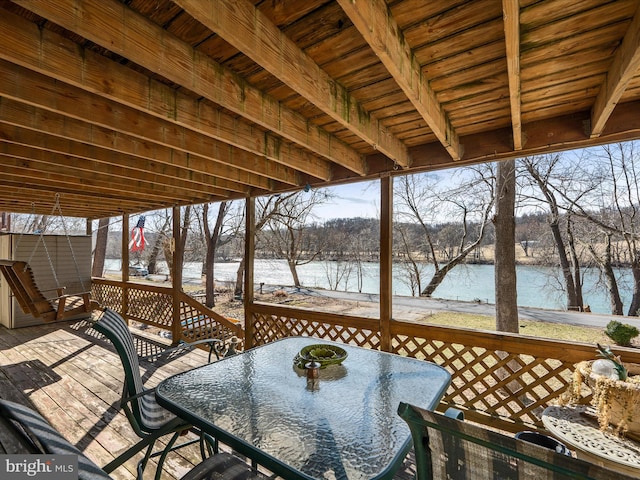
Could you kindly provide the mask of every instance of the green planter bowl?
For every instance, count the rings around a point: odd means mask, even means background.
[[[321,369],[330,365],[340,365],[347,357],[347,352],[342,348],[334,345],[324,344],[314,344],[303,347],[295,359],[295,363],[301,368],[304,368],[304,364],[308,362],[314,361],[319,363]]]

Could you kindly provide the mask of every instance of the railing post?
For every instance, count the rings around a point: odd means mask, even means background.
[[[245,349],[251,348],[254,344],[254,313],[252,305],[254,301],[254,268],[255,246],[255,198],[247,198],[245,203],[246,207],[245,248],[244,295],[245,323],[244,327],[245,331],[244,346]]]
[[[173,207],[173,228],[172,255],[173,259],[172,284],[172,302],[173,308],[172,329],[172,344],[177,344],[181,338],[181,334],[180,293],[182,290],[182,269],[183,251],[182,242],[179,241],[181,232],[180,231],[181,218],[180,207]]]
[[[129,214],[123,214],[122,221],[122,235],[121,258],[122,258],[121,265],[121,279],[123,283],[122,300],[122,316],[128,323],[129,299],[129,291],[128,287],[129,277],[129,249],[128,245],[129,237],[128,239],[129,231]]]
[[[380,330],[381,350],[386,351],[391,351],[391,339],[390,326],[392,315],[392,227],[393,179],[389,176],[381,177],[381,194],[380,249]]]

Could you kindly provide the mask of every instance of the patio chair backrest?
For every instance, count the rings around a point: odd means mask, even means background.
[[[140,371],[140,365],[133,337],[124,319],[116,312],[106,307],[103,313],[93,328],[107,337],[114,345],[123,365],[125,376],[123,398],[123,407],[133,428],[140,435],[138,429],[145,433],[153,432],[177,417],[157,404],[154,394],[141,395],[145,390]]]
[[[17,403],[6,400],[0,400],[0,415],[4,428],[11,428],[11,438],[21,443],[25,450],[32,454],[77,455],[78,461],[78,480],[111,480],[111,477],[87,457],[77,448],[70,443],[36,411]]]
[[[14,402],[0,399],[0,441],[20,442],[20,445],[11,445],[11,450],[6,454],[21,455],[35,454],[68,455],[76,455],[78,460],[78,480],[114,480],[109,475],[69,442],[35,410]],[[211,456],[197,465],[184,476],[181,480],[269,480],[270,478],[256,471],[242,459],[229,453],[219,453]]]
[[[472,423],[458,420],[405,403],[401,403],[397,412],[410,426],[416,457],[417,480],[445,479],[454,480],[492,480],[496,479],[507,480],[533,479],[540,480],[574,479],[585,480],[630,480],[634,478],[585,461],[558,453],[550,449],[487,429]]]

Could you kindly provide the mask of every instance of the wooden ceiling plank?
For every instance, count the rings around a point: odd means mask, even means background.
[[[404,36],[412,45],[417,46],[439,42],[446,38],[451,38],[452,34],[459,35],[465,32],[476,30],[483,25],[490,23],[502,17],[501,3],[494,0],[476,0],[468,2],[455,6],[450,3],[446,11],[423,17],[412,25],[407,25],[403,27]],[[495,32],[500,34],[500,28],[496,28]],[[457,45],[451,47],[457,49]]]
[[[83,193],[100,197],[121,196],[123,191],[130,192],[130,196],[135,196],[137,202],[155,202],[160,203],[169,202],[179,204],[205,203],[212,196],[200,195],[202,196],[178,194],[168,191],[163,196],[161,192],[151,193],[138,182],[127,183],[124,187],[114,182],[110,184],[107,179],[93,179],[86,176],[78,177],[42,170],[38,170],[36,162],[29,162],[9,156],[0,153],[0,159],[3,163],[3,175],[8,180],[13,179],[17,182],[23,181],[23,185],[40,185],[56,191],[63,189],[72,190],[78,194]],[[21,164],[29,165],[22,167],[12,165]],[[131,186],[137,188],[130,191]]]
[[[224,178],[225,171],[214,162],[194,156],[159,145],[141,142],[134,138],[84,123],[84,122],[8,99],[0,98],[0,134],[0,138],[16,143],[29,144],[46,149],[58,148],[61,153],[119,164],[143,172],[152,171],[179,178],[186,178],[205,187],[216,188],[245,195],[249,193],[248,186]],[[55,138],[67,140],[70,144],[63,144]],[[216,176],[206,170],[215,170]],[[21,130],[8,129],[7,125]]]
[[[105,99],[16,65],[0,60],[0,75],[6,80],[0,83],[0,93],[3,97],[26,103],[92,124],[130,135],[194,155],[202,159],[206,163],[217,162],[234,168],[226,171],[235,174],[235,178],[229,179],[243,183],[250,181],[252,186],[260,188],[269,188],[269,181],[267,177],[293,185],[301,186],[296,170],[269,161],[262,157],[213,139],[130,108]]]
[[[29,0],[15,0],[17,4],[152,71],[269,130],[287,139],[359,174],[363,174],[366,168],[363,160],[357,152],[307,121],[304,117],[283,107],[274,99],[257,90],[231,71],[221,66],[210,58],[116,0],[59,0],[55,2],[33,2]]]
[[[452,78],[470,69],[477,68],[483,65],[497,60],[504,63],[505,53],[505,41],[504,36],[498,41],[492,42],[488,44],[483,44],[462,52],[439,59],[423,66],[423,73],[429,78],[432,85],[443,77],[444,82],[448,78]],[[443,92],[432,88],[437,91],[438,99]],[[474,60],[472,62],[468,61],[470,57]]]
[[[379,125],[377,118],[370,115],[348,91],[325,72],[258,9],[252,3],[243,0],[231,2],[224,0],[204,2],[188,0],[175,0],[182,8],[260,65],[345,127],[402,166],[406,166],[410,164],[405,145]]]
[[[455,31],[449,30],[447,36],[438,40],[429,42],[419,46],[414,47],[413,51],[419,63],[425,67],[432,63],[442,61],[454,57],[460,58],[466,52],[479,52],[484,44],[490,46],[498,42],[504,43],[503,17],[500,11],[496,10],[495,18],[468,29],[459,31]],[[470,66],[475,62],[474,56],[469,56],[466,63]],[[493,8],[501,5],[500,2],[491,1],[489,5]],[[451,40],[455,36],[455,43]]]
[[[639,4],[625,36],[614,57],[604,82],[601,87],[592,109],[591,120],[591,137],[597,137],[601,135],[606,125],[607,121],[632,78],[637,74],[640,67],[640,4]]]
[[[519,4],[519,0],[503,0],[503,11],[507,67],[509,82],[509,90],[513,135],[514,150],[518,151],[522,149],[523,145],[521,118],[521,90],[520,67],[520,35]]]
[[[530,110],[535,110],[540,102],[547,102],[551,99],[559,100],[563,97],[569,97],[575,99],[582,98],[595,99],[596,96],[604,79],[605,74],[590,76],[572,82],[569,89],[567,84],[559,83],[548,83],[542,88],[522,92],[521,96],[523,109]]]
[[[462,157],[462,148],[457,135],[429,84],[427,79],[422,74],[422,70],[386,4],[383,0],[357,3],[351,0],[338,0],[341,6],[375,53],[379,58],[440,141],[455,161]]]
[[[19,16],[8,13],[0,17],[0,58],[25,67],[125,105],[177,124],[258,155],[262,155],[271,160],[325,180],[329,180],[331,171],[327,161],[291,144],[285,144],[280,137],[257,131],[256,127],[215,107],[207,101],[195,99],[131,69],[80,46],[56,33],[46,29],[42,30],[34,24]]]
[[[609,26],[617,24],[627,25],[627,21],[633,16],[637,4],[636,0],[601,1],[599,6],[584,9],[583,2],[564,2],[579,5],[582,11],[567,15],[559,4],[553,7],[545,6],[547,11],[554,8],[559,8],[560,18],[547,20],[555,15],[545,15],[536,21],[532,17],[533,24],[526,25],[526,35],[522,36],[522,49],[543,49],[558,42],[582,36],[591,36],[598,35],[598,30],[602,31]],[[598,39],[601,43],[606,41],[607,37],[603,36]]]
[[[92,205],[96,208],[103,207],[109,204],[109,209],[125,211],[132,209],[140,210],[145,204],[145,202],[121,196],[106,196],[102,198],[98,197],[94,194],[78,194],[75,189],[62,188],[54,192],[60,195],[62,209],[64,213],[67,213],[67,204],[71,205],[77,203],[82,204],[86,207]],[[26,185],[18,180],[18,182],[14,182],[8,181],[6,187],[8,192],[17,199],[25,199],[23,203],[42,202],[45,209],[44,213],[50,214],[55,201],[55,197],[50,186],[46,185]],[[168,204],[161,202],[150,202],[154,209],[162,208]]]
[[[153,195],[177,196],[192,197],[212,195],[221,196],[229,196],[229,192],[209,185],[198,184],[177,175],[172,176],[158,172],[159,169],[144,171],[124,166],[121,164],[95,160],[84,156],[77,156],[59,149],[45,148],[36,144],[45,142],[39,139],[34,139],[29,144],[0,141],[0,154],[22,161],[22,165],[30,165],[37,172],[45,172],[53,174],[62,174],[68,177],[81,179],[83,184],[88,179],[128,191],[142,192]],[[43,134],[34,134],[39,136],[43,138]]]

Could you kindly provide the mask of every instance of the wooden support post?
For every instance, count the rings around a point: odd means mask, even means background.
[[[128,286],[129,278],[129,249],[128,245],[129,237],[129,218],[128,214],[123,214],[122,221],[122,233],[121,256],[121,279],[123,283],[122,308],[122,312],[121,313],[124,319],[128,322],[128,312],[129,298],[128,300],[129,290]]]
[[[180,294],[182,290],[183,249],[182,242],[180,242],[181,231],[180,230],[181,218],[180,207],[173,207],[173,226],[172,253],[173,260],[172,281],[173,312],[172,327],[172,344],[176,345],[180,339],[181,335]]]
[[[391,351],[390,323],[392,318],[392,232],[393,225],[392,221],[393,205],[393,180],[390,176],[386,176],[381,179],[381,194],[380,249],[380,323],[381,349],[384,351]]]
[[[254,268],[255,246],[255,198],[247,198],[246,203],[245,251],[244,292],[245,324],[245,333],[244,346],[245,350],[254,346],[254,322],[252,305],[254,301]]]

